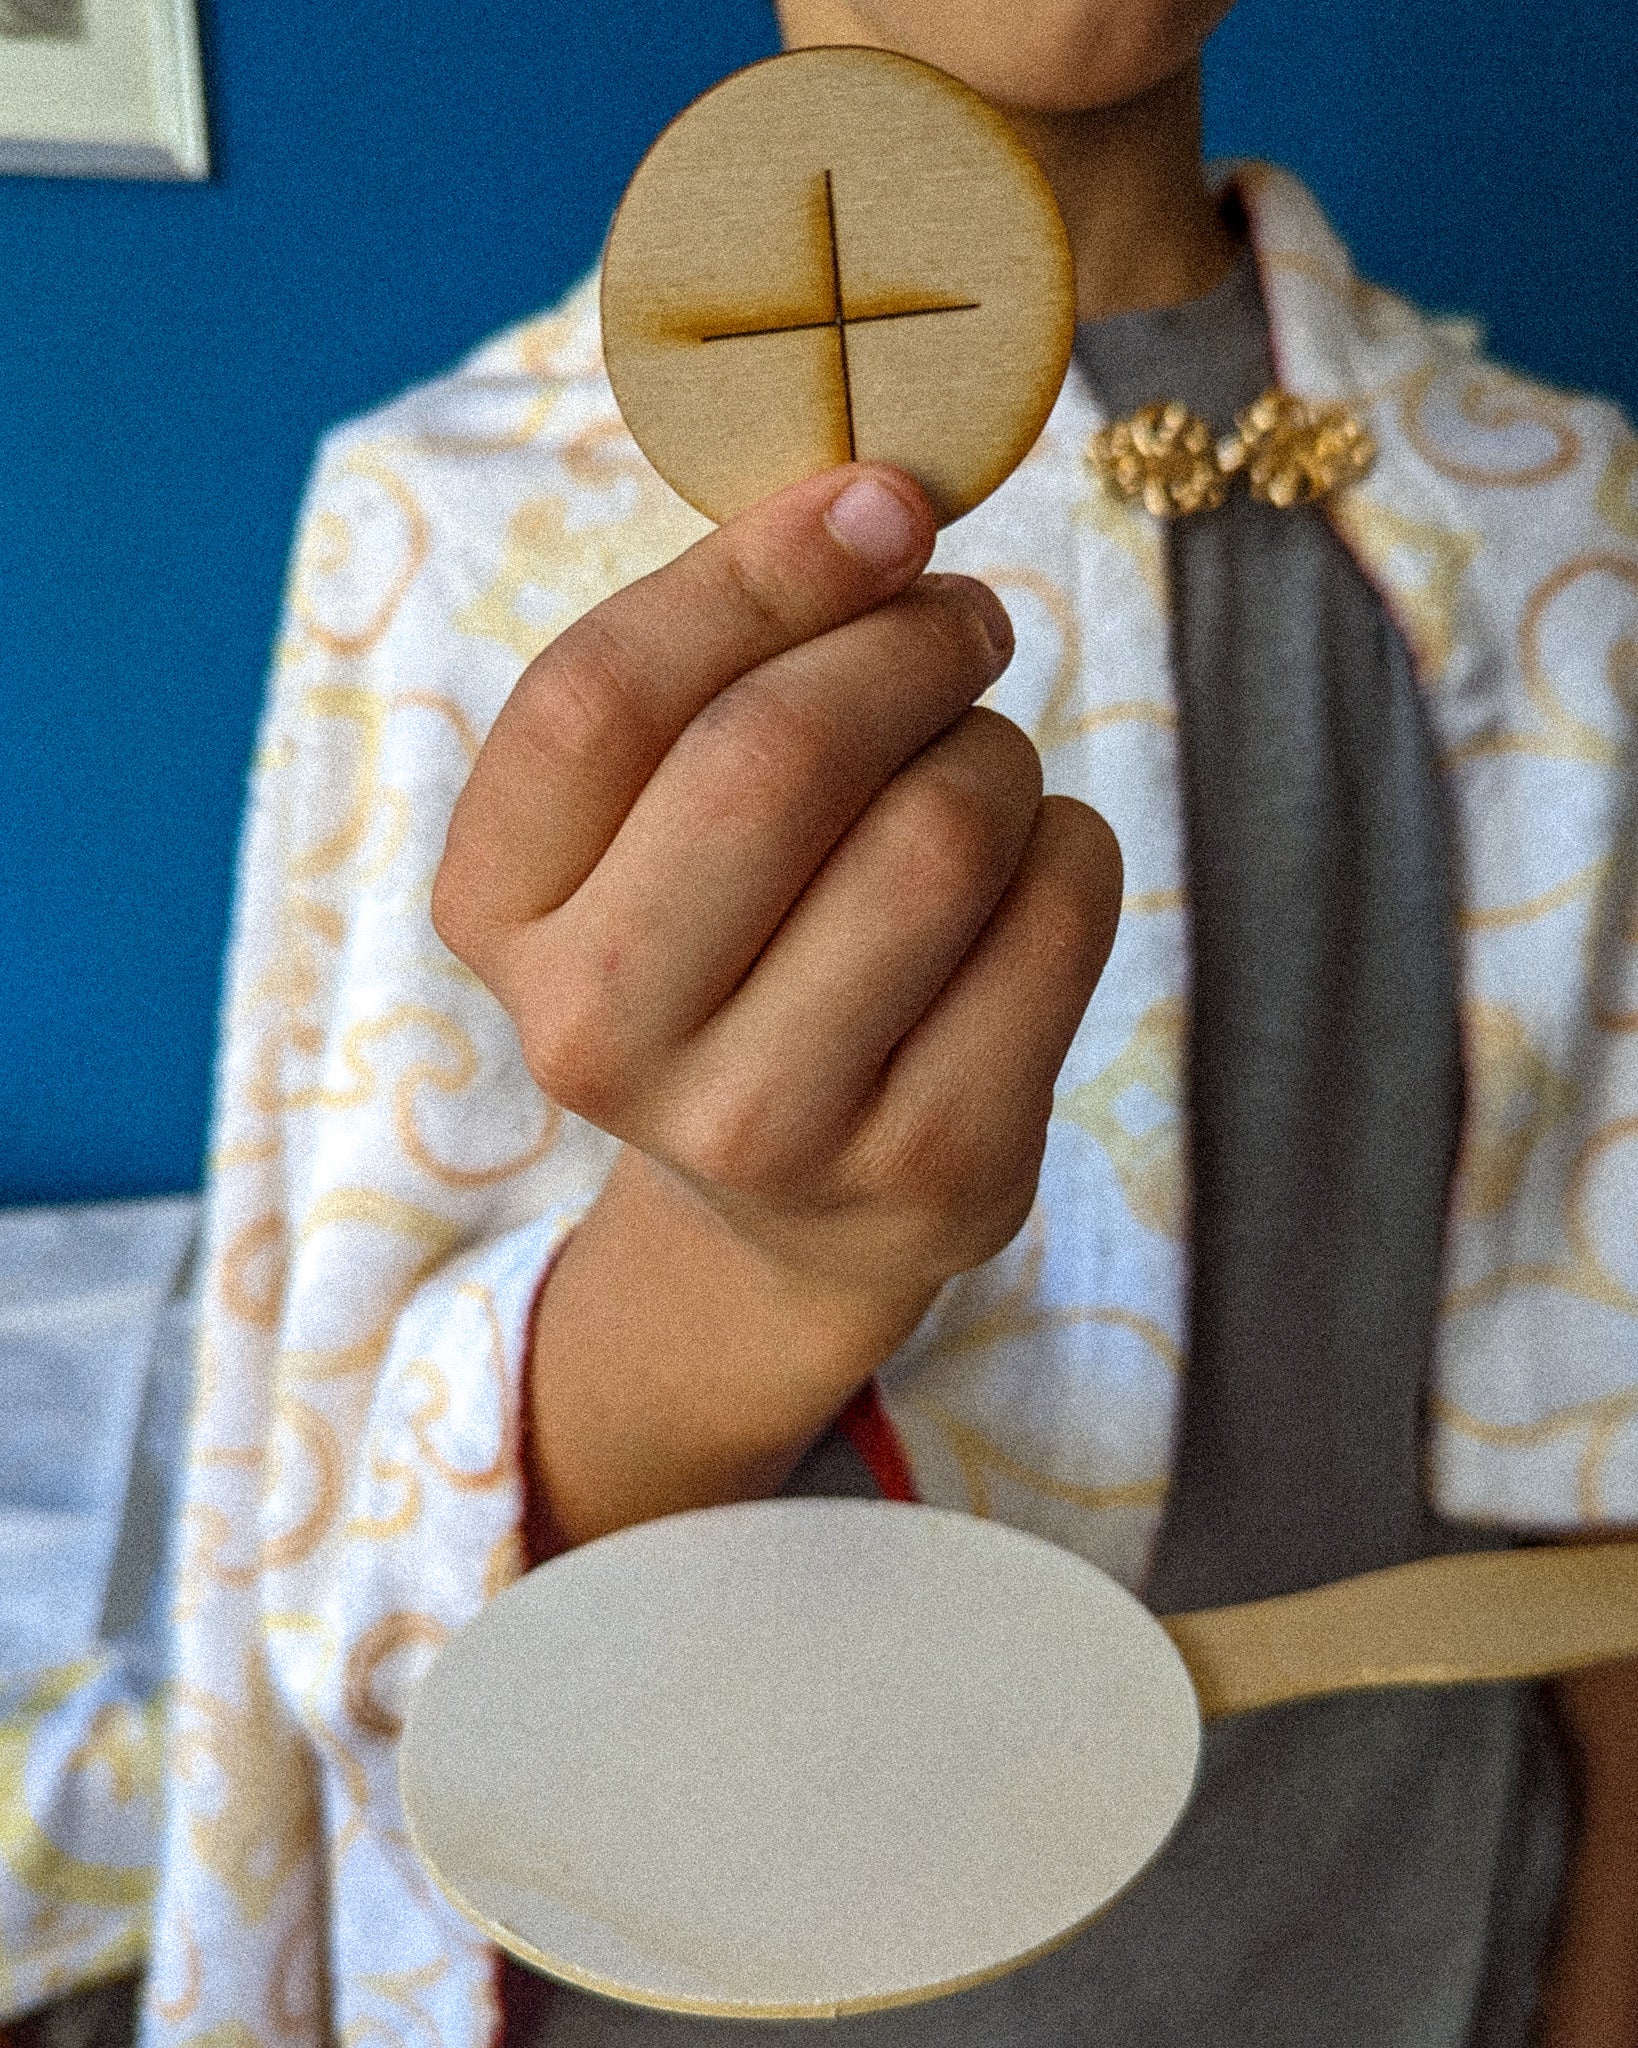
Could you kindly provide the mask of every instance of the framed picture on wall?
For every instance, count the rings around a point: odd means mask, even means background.
[[[208,148],[194,0],[0,0],[0,173],[168,179],[203,179],[209,174]]]

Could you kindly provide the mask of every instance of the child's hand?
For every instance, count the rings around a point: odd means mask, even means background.
[[[745,1243],[806,1284],[888,1298],[923,1292],[998,1251],[1019,1229],[1033,1200],[1056,1076],[1113,941],[1121,890],[1120,852],[1106,823],[1079,801],[1043,796],[1039,756],[1018,727],[973,703],[1010,659],[1011,629],[999,601],[976,580],[918,576],[932,551],[934,520],[918,486],[896,470],[866,465],[803,481],[750,510],[578,621],[532,663],[500,715],[455,811],[432,902],[435,927],[511,1012],[530,1070],[550,1097],[683,1177]]]

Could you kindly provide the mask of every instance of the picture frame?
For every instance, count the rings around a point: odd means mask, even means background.
[[[209,152],[195,0],[0,0],[0,174],[202,181],[209,176]]]

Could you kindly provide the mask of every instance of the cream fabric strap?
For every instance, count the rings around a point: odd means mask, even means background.
[[[1638,1653],[1638,1541],[1455,1554],[1394,1567],[1297,1594],[1161,1619],[1187,1664],[1206,1719],[1331,1693],[1389,1685],[1441,1684],[1538,1678]]]

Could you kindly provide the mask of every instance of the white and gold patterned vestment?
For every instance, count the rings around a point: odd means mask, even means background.
[[[253,781],[230,959],[208,1213],[200,1388],[187,1492],[170,1786],[147,2034],[153,2048],[418,2041],[474,2048],[494,2032],[491,1955],[437,1897],[405,1840],[395,1792],[395,1739],[406,1697],[435,1647],[519,1568],[518,1397],[525,1318],[544,1262],[595,1197],[614,1144],[540,1098],[500,1007],[434,938],[427,903],[449,813],[483,735],[528,657],[573,618],[704,530],[639,458],[599,369],[594,292],[584,287],[556,314],[503,334],[450,376],[329,437],[312,484]],[[1471,340],[1358,279],[1307,193],[1283,172],[1240,173],[1284,389],[1353,407],[1380,445],[1375,470],[1334,502],[1334,518],[1411,644],[1454,820],[1467,1104],[1447,1250],[1427,1453],[1430,1497],[1447,1516],[1533,1528],[1638,1517],[1638,445],[1613,407],[1534,386],[1481,360]],[[1065,1065],[1034,1214],[1002,1255],[950,1284],[880,1379],[922,1496],[1030,1526],[1138,1584],[1159,1516],[1185,1346],[1188,1187],[1179,1120],[1190,970],[1164,544],[1148,513],[1105,496],[1083,456],[1102,419],[1074,369],[1037,449],[1001,491],[941,539],[937,564],[984,576],[1014,614],[1018,656],[987,699],[1033,735],[1051,788],[1095,803],[1121,837],[1129,892],[1114,954]]]

